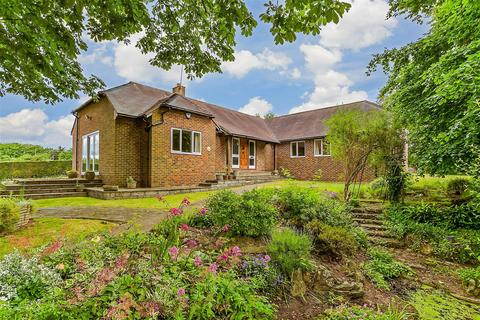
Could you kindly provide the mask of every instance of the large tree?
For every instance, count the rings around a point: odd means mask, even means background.
[[[476,161],[475,152],[480,143],[480,0],[390,0],[391,9],[390,15],[404,14],[421,23],[426,21],[430,26],[429,31],[421,38],[398,49],[389,49],[380,54],[375,55],[369,66],[370,73],[380,65],[388,76],[388,81],[381,91],[379,97],[385,107],[393,112],[398,120],[408,129],[412,155],[415,167],[430,173],[445,174],[456,170],[459,163],[463,165]]]
[[[140,33],[141,37],[137,45],[143,53],[154,53],[151,64],[167,70],[175,64],[183,65],[189,77],[199,77],[209,72],[220,72],[221,61],[233,61],[237,30],[244,36],[250,36],[258,23],[243,0],[29,0],[0,0],[0,96],[10,93],[21,95],[32,101],[43,100],[48,103],[58,102],[62,97],[77,98],[79,91],[91,96],[105,84],[95,75],[85,76],[77,59],[87,48],[85,35],[96,41],[113,40],[125,42],[134,34]],[[339,0],[287,0],[283,1],[268,1],[264,3],[265,11],[259,15],[260,20],[269,25],[276,44],[295,41],[297,33],[317,35],[325,24],[337,21],[350,7],[349,3]]]

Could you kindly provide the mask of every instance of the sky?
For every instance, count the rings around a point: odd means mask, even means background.
[[[268,25],[261,23],[257,17],[263,11],[262,1],[247,0],[247,5],[259,22],[253,36],[246,38],[238,36],[234,62],[222,63],[222,73],[209,74],[200,79],[184,82],[187,96],[255,115],[270,112],[280,115],[308,110],[361,100],[377,101],[379,89],[385,84],[386,78],[381,70],[368,77],[364,71],[373,54],[382,52],[386,48],[400,47],[421,37],[427,30],[425,25],[418,25],[401,17],[386,19],[388,9],[387,0],[354,0],[350,10],[338,24],[328,24],[316,37],[299,35],[293,44],[275,45]],[[0,98],[0,143],[10,142],[31,143],[54,147],[60,146],[71,147],[70,131],[73,124],[72,110],[88,99],[85,95],[76,100],[67,99],[52,106],[40,102],[32,103],[19,96],[7,95]],[[142,54],[135,46],[135,36],[130,46],[114,42],[95,43],[86,38],[89,49],[79,57],[85,73],[98,75],[109,88],[131,81],[169,90],[180,80],[180,66],[167,71],[151,66],[148,61],[150,57]]]

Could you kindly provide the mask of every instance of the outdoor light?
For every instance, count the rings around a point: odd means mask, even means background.
[[[191,118],[191,113],[187,112],[188,113],[185,113],[186,118],[189,119]]]

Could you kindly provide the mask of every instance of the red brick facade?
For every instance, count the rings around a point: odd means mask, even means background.
[[[132,176],[140,187],[162,187],[196,185],[210,179],[214,179],[217,172],[224,172],[231,157],[231,136],[217,133],[215,124],[209,116],[191,114],[188,118],[185,112],[161,108],[155,109],[149,119],[118,116],[106,97],[102,97],[98,102],[92,103],[77,112],[78,119],[72,129],[74,154],[73,167],[80,171],[82,154],[82,136],[99,131],[100,147],[100,165],[99,173],[105,184],[125,186],[127,177]],[[344,175],[342,165],[329,156],[315,157],[313,151],[313,140],[305,140],[305,157],[295,158],[290,157],[290,141],[277,144],[260,141],[256,141],[256,168],[249,170],[270,171],[286,167],[297,179],[311,179],[321,170],[321,180],[330,181],[342,180]],[[171,137],[172,128],[184,129],[201,132],[201,155],[172,153]],[[241,138],[241,145],[248,145],[248,139]],[[370,171],[365,179],[374,177]]]

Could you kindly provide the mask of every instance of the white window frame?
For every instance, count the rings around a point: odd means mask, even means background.
[[[176,154],[201,155],[202,153],[202,133],[198,131],[196,131],[189,129],[176,128],[172,127],[171,130],[171,140],[170,138],[171,146],[171,153]],[[181,151],[182,149],[182,140],[183,132],[185,131],[189,131],[191,132],[191,136],[192,152],[185,152]],[[180,150],[174,150],[173,147],[173,131],[175,130],[179,130],[180,132]],[[198,133],[200,137],[199,141],[200,145],[199,148],[200,152],[193,152],[194,146],[194,133]]]
[[[256,167],[256,141],[254,140],[249,140],[248,145],[248,165],[249,169],[255,169]],[[250,153],[250,143],[253,143],[254,147],[254,152],[252,156]],[[252,165],[250,165],[250,160],[252,160],[253,158],[254,164]]]
[[[233,137],[232,140],[232,168],[236,169],[240,168],[240,138]],[[233,140],[238,141],[238,154],[235,154],[233,148]],[[234,158],[238,158],[238,164],[236,165],[233,164],[233,160]]]
[[[322,139],[315,139],[314,142],[314,156],[317,157],[330,157],[331,155],[331,148],[330,150],[330,154],[324,154],[324,143],[329,143],[325,141],[327,139],[323,138],[320,138]],[[316,153],[316,151],[317,151],[315,146],[317,141],[320,141],[320,153]]]
[[[91,137],[98,136],[98,142],[100,146],[100,135],[99,130],[96,130],[96,131],[83,135],[81,141],[82,145],[81,160],[80,173],[83,174],[88,171],[91,171],[90,167],[94,169],[96,160],[100,161],[100,155],[99,153],[97,159],[95,159],[95,157],[96,141],[95,137],[94,139],[94,144],[93,142],[94,148],[94,154],[93,152],[94,157],[92,159],[92,166],[90,166],[90,157],[91,153],[89,152],[90,150],[90,145],[87,140]],[[87,146],[86,155],[86,170],[84,170],[84,151],[83,149],[85,145],[84,142],[85,138],[87,141],[86,148]],[[99,174],[100,166],[98,166],[98,170],[93,170],[97,175]],[[100,153],[100,148],[98,145],[98,152]]]
[[[290,157],[293,158],[304,158],[306,154],[306,145],[304,140],[302,141],[294,141],[290,142]],[[299,151],[298,145],[299,143],[303,143],[304,145],[304,154],[303,156],[299,156],[298,149]],[[292,152],[292,145],[295,144],[296,144],[296,155],[293,155]]]

